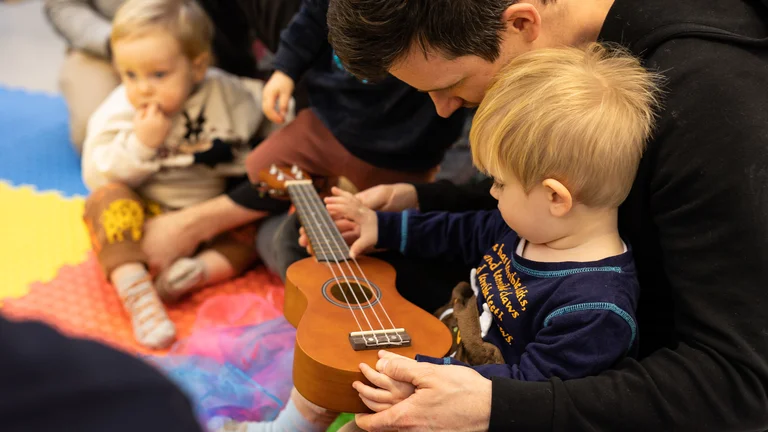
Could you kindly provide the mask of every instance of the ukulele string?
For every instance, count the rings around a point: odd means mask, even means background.
[[[367,285],[372,285],[359,264],[356,259],[349,257],[349,249],[342,237],[340,244],[347,250],[346,256],[342,259],[351,273],[357,284],[361,292],[363,292],[362,286],[359,279],[362,279]],[[392,340],[384,325],[375,309],[376,302],[380,306],[384,315],[389,322],[392,330],[396,328],[385,308],[383,302],[377,298],[375,291],[371,290],[374,300],[379,300],[372,302],[371,310],[382,329],[386,338],[388,344],[399,344],[403,342],[402,335],[396,332],[397,340]],[[316,206],[320,205],[321,209],[318,213],[326,220],[326,224],[330,223],[328,230],[336,228],[335,223],[323,204],[316,195],[313,200]],[[348,259],[352,259],[361,274],[359,278],[355,273],[355,271],[350,265]],[[342,247],[339,247],[339,241],[331,234],[334,242],[334,246],[338,249],[340,253],[344,253]],[[340,232],[336,229],[336,232],[340,238],[341,236]],[[314,194],[309,194],[310,198]],[[363,314],[365,315],[364,309]]]
[[[341,259],[346,265],[359,289],[362,295],[364,291],[359,279],[355,273],[353,268],[349,265],[348,259],[349,251],[347,246],[330,215],[327,211],[323,203],[316,194],[312,193],[315,189],[310,189],[307,193],[308,200],[315,205],[315,211],[319,214],[321,218],[325,219],[325,226],[334,242],[334,253],[337,249],[343,255],[345,247],[347,252]],[[372,302],[371,309],[376,320],[384,333],[388,344],[398,343],[402,343],[402,337],[398,335],[401,341],[392,341],[387,330],[376,312],[375,307],[376,302]],[[355,295],[355,299],[358,303],[364,316],[368,319],[366,313]],[[364,282],[371,286],[370,280],[363,278]],[[337,265],[339,265],[342,274],[346,274],[337,260]],[[374,300],[376,300],[375,292],[371,289],[371,293],[374,297]],[[378,338],[374,338],[378,344]],[[334,237],[334,230],[337,235]],[[340,243],[337,237],[341,239]],[[333,259],[336,260],[335,254]],[[327,241],[324,234],[324,239]]]
[[[382,311],[389,323],[392,329],[398,328],[394,324],[392,320],[386,310],[382,301],[381,300],[377,303],[381,306]],[[358,262],[356,258],[349,257],[355,264],[362,276],[363,280],[368,281],[367,277]],[[402,335],[398,332],[396,332],[396,336],[399,338],[398,342],[402,343],[403,341]],[[371,308],[375,307],[375,305]],[[354,275],[354,270],[353,273]],[[374,312],[375,314],[375,309]]]
[[[309,216],[313,219],[312,223],[304,225],[308,231],[317,233],[318,227],[324,241],[329,244],[326,236],[319,221],[315,215],[315,211],[311,211]],[[334,280],[338,285],[347,304],[351,304],[342,283],[340,279],[336,274],[331,263],[327,261],[325,262],[332,274]],[[342,268],[335,254],[332,256],[351,293],[358,305],[361,305],[348,278],[344,273]],[[297,200],[301,202],[306,202],[307,205],[311,207],[311,203],[306,198],[303,193],[301,184],[289,186],[289,190],[293,189],[297,191]],[[349,308],[352,315],[356,322],[361,333],[365,333],[355,313],[353,308]],[[362,308],[361,312],[371,332],[375,331],[373,326]]]

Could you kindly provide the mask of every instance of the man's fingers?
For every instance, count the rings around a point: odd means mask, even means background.
[[[376,353],[380,359],[390,359],[397,358],[404,359],[412,361],[416,361],[415,360],[390,351],[384,350],[380,350]]]
[[[361,428],[370,432],[384,432],[397,431],[399,427],[396,422],[398,418],[400,418],[406,408],[403,403],[402,403],[391,406],[391,408],[374,414],[357,414],[355,417],[356,424]]]
[[[380,412],[392,407],[392,403],[383,402],[379,402],[369,399],[362,395],[359,395],[360,398],[366,406],[375,412]]]
[[[410,383],[418,387],[417,381],[422,377],[430,373],[435,366],[432,364],[417,362],[413,360],[405,358],[382,358],[377,362],[376,369],[380,372],[395,380]]]

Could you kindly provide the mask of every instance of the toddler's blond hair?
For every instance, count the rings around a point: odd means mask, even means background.
[[[659,76],[645,70],[638,60],[620,49],[592,43],[586,49],[560,48],[534,50],[517,57],[504,67],[488,91],[474,118],[470,138],[474,163],[482,171],[499,179],[512,174],[527,192],[547,178],[557,179],[567,187],[576,201],[588,206],[604,208],[618,207],[626,198],[632,185],[647,140],[651,134],[659,95]]]
[[[213,26],[210,19],[201,7],[193,0],[128,0],[118,10],[113,20],[110,40],[112,44],[122,39],[133,37],[158,28],[171,32],[178,40],[182,48],[183,53],[190,59],[194,59],[202,53],[210,52],[213,36]]]

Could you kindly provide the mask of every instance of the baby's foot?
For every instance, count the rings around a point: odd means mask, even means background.
[[[163,305],[153,287],[148,275],[123,288],[118,288],[118,292],[125,308],[131,318],[134,334],[138,342],[144,346],[153,349],[161,349],[170,345],[176,337],[176,330],[174,325],[170,320]]]
[[[171,303],[176,301],[185,294],[201,286],[205,282],[206,278],[205,266],[202,260],[195,258],[181,258],[174,263],[157,278],[156,285],[157,292],[163,301]]]

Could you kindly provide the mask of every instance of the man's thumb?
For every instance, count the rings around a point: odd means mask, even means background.
[[[380,372],[395,380],[413,384],[416,379],[434,365],[426,363],[422,363],[411,360],[413,359],[399,358],[382,358],[377,362],[376,369]]]

